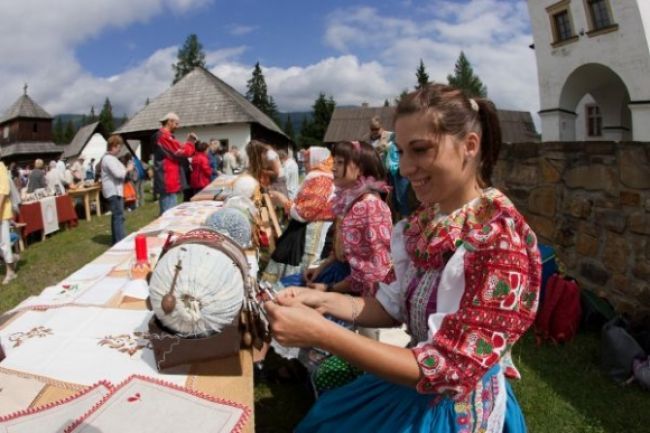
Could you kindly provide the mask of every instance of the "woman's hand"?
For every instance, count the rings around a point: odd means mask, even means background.
[[[319,266],[315,268],[309,268],[305,269],[304,274],[304,278],[307,285],[312,284],[315,278],[316,279],[320,273],[322,269],[322,266]]]
[[[291,286],[280,291],[277,295],[277,300],[280,305],[286,306],[290,306],[298,304],[313,308],[323,315],[326,312],[324,307],[325,301],[325,297],[323,292],[317,291],[312,289],[301,287]]]
[[[324,329],[331,324],[315,310],[298,303],[288,306],[280,305],[273,302],[267,302],[263,305],[266,311],[271,325],[271,332],[276,341],[284,346],[293,347],[309,347],[321,345],[322,337]]]

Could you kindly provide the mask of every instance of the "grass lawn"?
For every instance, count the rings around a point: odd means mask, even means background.
[[[513,357],[524,378],[513,386],[524,410],[531,433],[638,433],[650,431],[650,393],[642,391],[635,385],[623,388],[617,386],[602,374],[598,368],[599,356],[599,336],[595,333],[583,333],[570,344],[558,347],[547,344],[538,348],[530,334],[514,347]],[[45,287],[56,283],[105,251],[110,245],[110,216],[103,216],[88,222],[81,220],[77,228],[58,232],[45,241],[30,245],[23,254],[19,267],[19,277],[7,286],[0,286],[0,313],[8,310],[30,295],[40,293]],[[289,432],[314,401],[311,392],[303,384],[271,384],[262,382],[255,386],[257,432],[263,433]],[[153,220],[158,214],[158,203],[147,202],[146,206],[127,214],[127,232],[131,232]],[[273,358],[270,363],[277,363]]]

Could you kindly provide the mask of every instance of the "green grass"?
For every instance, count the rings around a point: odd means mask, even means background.
[[[513,357],[523,376],[522,380],[514,383],[515,392],[524,411],[530,433],[638,433],[650,431],[650,394],[636,386],[618,387],[599,371],[599,337],[597,333],[581,333],[572,343],[562,346],[545,345],[537,347],[531,334],[527,335],[514,348]],[[110,245],[110,216],[103,216],[88,222],[81,220],[77,228],[59,231],[45,241],[32,244],[24,251],[19,267],[19,277],[7,286],[0,286],[0,313],[10,309],[28,296],[40,293],[45,287],[54,284],[104,252]],[[257,431],[261,433],[288,432],[302,418],[313,402],[312,392],[304,384],[278,384],[262,382],[255,385],[255,412]],[[127,232],[135,231],[158,216],[158,204],[149,202],[134,212],[127,213]],[[275,356],[267,362],[275,367],[281,362]]]
[[[57,283],[101,254],[110,247],[111,239],[110,214],[99,217],[93,217],[92,221],[80,220],[77,228],[63,229],[51,235],[45,241],[32,243],[21,254],[21,260],[18,265],[18,278],[6,286],[0,286],[0,313],[10,309],[29,296],[38,294],[46,287]],[[147,224],[158,216],[159,208],[157,203],[148,202],[136,211],[126,213],[126,231],[130,233]]]

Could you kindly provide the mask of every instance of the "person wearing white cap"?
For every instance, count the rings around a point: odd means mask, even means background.
[[[180,122],[179,116],[171,112],[160,119],[162,127],[156,132],[154,150],[154,191],[159,195],[160,215],[176,205],[176,193],[188,188],[188,181],[182,170],[181,161],[190,157],[194,154],[197,137],[194,133],[189,133],[185,143],[181,143],[172,135],[178,127]]]

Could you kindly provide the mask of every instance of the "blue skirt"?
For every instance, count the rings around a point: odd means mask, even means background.
[[[500,366],[495,366],[481,379],[476,391],[463,401],[456,402],[448,398],[439,398],[435,395],[418,393],[415,389],[390,383],[371,374],[365,374],[346,386],[326,392],[315,403],[311,410],[295,429],[296,433],[336,432],[341,433],[467,433],[479,431],[487,427],[487,420],[478,414],[490,413],[494,405],[495,394],[491,393],[500,370]],[[504,433],[526,433],[526,428],[523,415],[509,383],[505,380],[506,399]]]
[[[350,265],[345,262],[335,261],[322,271],[313,282],[319,283],[334,284],[339,282],[350,276]],[[285,277],[280,280],[283,287],[296,286],[305,286],[306,284],[302,274],[293,274]]]

